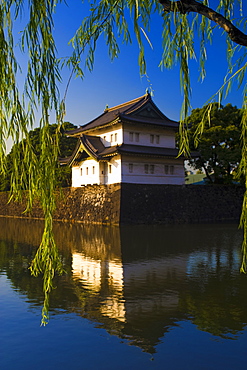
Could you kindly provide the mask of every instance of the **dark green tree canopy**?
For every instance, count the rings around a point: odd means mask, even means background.
[[[71,154],[74,149],[77,139],[72,137],[68,137],[62,133],[66,130],[71,130],[76,128],[77,126],[69,122],[64,122],[63,125],[63,129],[62,129],[60,134],[58,146],[59,150],[59,157],[64,158],[65,158],[71,155]],[[41,131],[40,127],[38,127],[28,133],[29,138],[33,148],[38,157],[41,155]],[[53,138],[56,134],[56,130],[57,131],[58,126],[56,123],[54,124],[49,125],[49,133]]]
[[[11,180],[14,169],[13,170],[15,154],[18,151],[20,155],[20,160],[23,160],[25,154],[23,148],[25,148],[26,143],[27,139],[25,137],[20,143],[14,144],[10,152],[6,157],[6,172],[5,176],[0,178],[0,191],[9,191],[11,188]],[[59,156],[63,158],[70,156],[73,151],[77,141],[77,139],[72,137],[67,137],[61,132],[58,143],[59,152]],[[71,185],[71,171],[70,167],[64,166],[62,168],[57,160],[55,174],[56,178],[56,182],[57,186],[66,187]],[[42,139],[40,126],[38,127],[28,133],[28,138],[33,151],[38,159],[41,155]],[[56,131],[59,125],[55,124],[50,124],[49,127],[49,134],[52,137],[56,135]],[[68,130],[76,128],[76,126],[69,122],[64,122],[63,126],[64,130]],[[24,186],[22,190],[27,190]]]
[[[191,124],[189,131],[190,146],[192,150],[194,149],[199,151],[200,156],[189,161],[191,166],[199,170],[204,170],[210,183],[232,183],[232,172],[238,168],[241,160],[241,132],[242,110],[229,104],[224,107],[224,106],[214,103],[214,104],[206,106],[200,109],[194,109],[188,120]],[[204,128],[203,133],[195,144],[194,138],[197,132],[198,126],[204,119]]]

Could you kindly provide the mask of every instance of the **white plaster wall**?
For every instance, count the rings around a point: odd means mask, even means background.
[[[72,169],[72,187],[80,187],[81,185],[80,172],[80,168],[78,165],[77,167],[73,166]]]
[[[171,148],[175,148],[175,131],[159,128],[153,128],[149,127],[141,128],[137,126],[132,126],[134,127],[125,128],[123,132],[123,142],[127,144],[131,144],[149,146],[162,147]],[[137,142],[137,138],[136,134],[139,134],[139,139]],[[151,135],[153,135],[153,142],[151,142]],[[130,133],[132,133],[133,138],[131,139]],[[157,136],[159,137],[157,143]]]
[[[107,171],[106,182],[104,183],[109,184],[120,183],[121,181],[121,172],[122,174],[121,165],[121,160],[120,156],[114,156],[107,164]],[[110,165],[111,167],[111,172],[110,169]]]
[[[98,162],[93,159],[89,159],[84,161],[77,167],[72,167],[72,187],[79,187],[84,185],[103,184],[112,184],[121,182],[121,161],[120,156],[116,156],[112,158],[107,162]],[[93,166],[94,168],[94,175],[93,172]],[[80,173],[82,169],[82,174]]]
[[[183,161],[179,160],[173,160],[145,159],[143,156],[143,162],[137,160],[136,158],[126,157],[122,163],[122,182],[125,183],[148,184],[162,184],[183,185],[185,180]],[[166,173],[165,166],[166,164],[168,167],[168,173]],[[133,165],[132,166],[132,172],[131,174],[129,164]],[[148,174],[145,169],[145,165],[147,165]],[[171,169],[173,170],[171,174]]]
[[[72,167],[72,187],[79,187],[84,185],[93,184],[99,184],[99,163],[93,159],[89,159],[82,162],[81,163],[78,167]]]
[[[117,145],[121,145],[123,141],[123,131],[120,127],[119,129],[112,130],[104,133],[100,135],[101,138],[104,145],[104,146],[108,147]]]
[[[105,129],[97,129],[93,131],[88,132],[87,134],[95,136],[99,136],[102,140],[103,144],[107,147],[118,145],[121,145],[123,142],[123,133],[122,126],[119,124],[112,126],[104,128]]]

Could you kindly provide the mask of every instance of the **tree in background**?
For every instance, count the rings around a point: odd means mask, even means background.
[[[63,135],[63,131],[77,128],[78,127],[69,122],[63,122],[63,128],[59,137],[58,143],[59,153],[58,151],[59,157],[64,158],[69,157],[72,153],[75,147],[76,143],[78,139],[73,137],[68,137],[65,135]],[[56,164],[56,169],[55,178],[57,186],[66,187],[71,186],[71,168],[67,166],[61,166],[58,160]],[[39,127],[29,132],[30,141],[38,158],[41,154],[41,145],[40,138],[41,130]],[[49,127],[51,137],[55,137],[58,126],[57,124],[50,124]]]
[[[236,172],[241,160],[241,132],[242,110],[229,104],[224,107],[216,103],[206,106],[205,107],[192,110],[192,114],[188,117],[188,121],[191,125],[189,132],[190,145],[191,149],[198,150],[200,156],[195,158],[190,159],[189,164],[195,169],[204,170],[208,180],[211,183],[231,183],[233,178],[232,172]],[[204,129],[202,134],[196,143],[194,141],[198,126],[204,119]],[[210,115],[208,110],[210,107]]]
[[[207,0],[203,1],[187,0],[172,1],[168,0],[98,0],[90,1],[90,7],[85,7],[89,17],[84,18],[71,42],[74,50],[70,57],[58,60],[58,53],[53,35],[55,26],[54,12],[63,0],[44,0],[40,1],[11,0],[0,3],[0,118],[0,164],[1,176],[5,176],[7,171],[6,140],[11,137],[13,144],[13,169],[11,179],[11,199],[19,199],[23,188],[28,189],[28,207],[32,207],[35,198],[40,202],[44,215],[44,233],[40,246],[32,263],[31,270],[34,275],[44,273],[44,286],[45,298],[42,323],[46,323],[48,311],[48,297],[52,287],[52,281],[55,271],[60,273],[64,270],[55,243],[52,229],[53,215],[56,206],[54,192],[56,185],[56,170],[59,153],[59,140],[65,114],[66,96],[73,75],[84,77],[85,67],[92,71],[98,42],[102,37],[108,46],[111,60],[118,57],[122,42],[130,43],[133,34],[139,48],[139,57],[138,61],[141,75],[146,74],[146,65],[144,49],[144,40],[150,42],[146,31],[152,26],[152,15],[155,11],[163,17],[163,47],[164,51],[160,66],[164,68],[171,68],[178,63],[180,70],[180,79],[183,102],[181,112],[181,123],[189,115],[190,107],[191,88],[189,71],[191,58],[199,61],[199,74],[202,80],[206,72],[205,66],[207,45],[212,41],[218,25],[225,33],[227,58],[229,66],[224,84],[220,90],[220,95],[229,91],[234,79],[243,87],[242,150],[240,167],[247,187],[247,89],[244,83],[247,66],[246,59],[247,36],[239,29],[244,30],[247,22],[243,14],[242,0]],[[14,48],[18,43],[27,57],[27,68],[23,68],[24,86],[23,91],[17,86],[16,77],[20,70]],[[244,201],[241,222],[244,229],[244,239],[243,244],[244,256],[241,270],[245,271],[247,258],[247,194]],[[180,154],[189,154],[188,126],[183,122],[180,126]],[[40,154],[36,155],[28,133],[37,123],[40,127]],[[58,93],[61,80],[61,71],[64,66],[70,68],[71,72],[63,97]],[[51,112],[55,112],[57,127],[54,135],[51,136],[49,119]],[[27,22],[18,34],[14,32],[13,22],[21,19]],[[199,140],[205,126],[203,120],[198,126],[194,140]],[[37,108],[41,118],[37,121]],[[214,9],[209,8],[209,4],[213,4]]]
[[[14,153],[18,150],[21,152],[22,149],[16,147],[21,147],[25,146],[25,139],[19,143],[14,145],[9,153],[6,157],[6,173],[4,177],[0,178],[0,191],[7,191],[11,190],[11,179],[13,171],[14,157]],[[56,185],[60,187],[66,187],[71,186],[71,168],[67,166],[60,166],[59,161],[57,161],[56,168]],[[61,133],[58,144],[59,148],[59,153],[60,157],[65,158],[71,155],[74,149],[77,139],[72,137],[67,137]],[[38,127],[28,133],[28,136],[34,152],[38,159],[41,154],[41,145],[40,139],[41,129]],[[63,126],[65,130],[68,130],[76,128],[76,126],[69,122],[64,122]],[[51,137],[55,135],[57,128],[57,124],[51,124],[49,127]],[[22,153],[21,158],[22,160],[24,157],[24,153]],[[28,190],[24,186],[22,190]]]

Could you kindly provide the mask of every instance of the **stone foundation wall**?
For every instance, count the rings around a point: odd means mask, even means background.
[[[58,197],[57,210],[55,214],[55,219],[64,220],[71,220],[86,223],[119,224],[120,196],[120,184],[107,185],[89,185],[84,187],[64,189],[62,195]]]
[[[149,185],[127,184],[122,184],[121,193],[121,210],[120,223],[141,223],[154,224],[177,223],[210,223],[239,221],[242,205],[244,191],[244,187],[232,186],[206,186],[186,185],[182,186],[172,185]]]
[[[202,223],[211,222],[211,223],[239,221],[243,200],[244,188],[235,186],[203,186],[189,185],[185,186],[171,185],[159,185],[115,184],[110,186],[101,185],[87,186],[79,188],[67,188],[62,190],[57,196],[57,208],[54,218],[55,220],[101,224],[155,224],[178,223]],[[43,218],[42,210],[35,204],[31,213],[22,213],[25,209],[25,201],[17,203],[15,202],[8,203],[8,193],[0,193],[0,216],[13,217],[36,218]]]
[[[53,218],[56,220],[88,223],[113,224],[119,224],[120,206],[120,185],[118,184],[108,186],[104,185],[87,186],[79,188],[65,188],[56,194],[57,204],[57,208]],[[0,216],[5,216],[27,218],[33,218],[42,219],[44,216],[41,208],[37,204],[33,207],[32,212],[24,213],[26,206],[25,198],[22,202],[14,202],[8,203],[8,193],[0,193]]]

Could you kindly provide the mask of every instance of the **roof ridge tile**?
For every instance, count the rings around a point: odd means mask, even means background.
[[[140,101],[148,95],[146,94],[142,96],[129,101],[116,106],[112,107],[106,109],[106,112],[110,112],[124,107],[130,105],[137,103],[139,101]]]

